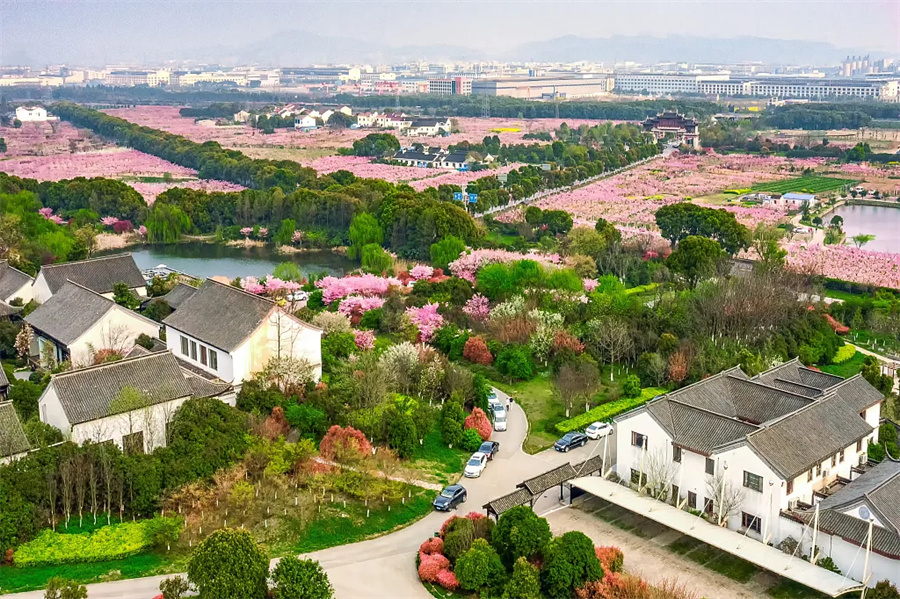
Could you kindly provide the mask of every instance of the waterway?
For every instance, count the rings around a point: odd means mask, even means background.
[[[895,253],[900,254],[900,207],[853,205],[842,205],[824,217],[826,224],[830,221],[833,215],[840,215],[844,220],[843,227],[848,239],[859,234],[868,234],[875,235],[875,239],[864,246],[864,249],[868,250]]]
[[[270,247],[256,247],[242,248],[210,243],[190,242],[170,245],[154,245],[134,246],[126,250],[131,252],[138,267],[143,270],[156,267],[163,264],[171,268],[199,278],[222,276],[229,278],[252,276],[261,277],[271,273],[277,264],[291,262],[297,264],[304,276],[326,272],[331,275],[340,276],[357,267],[355,263],[340,255],[324,251],[283,254],[275,253]]]

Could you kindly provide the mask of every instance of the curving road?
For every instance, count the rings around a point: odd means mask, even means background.
[[[418,579],[414,565],[416,551],[423,541],[437,532],[448,514],[433,512],[413,524],[394,533],[358,543],[343,545],[302,556],[318,560],[327,572],[339,599],[373,598],[427,599],[431,597]],[[468,492],[468,500],[456,511],[461,515],[471,511],[482,511],[482,504],[514,490],[517,483],[570,461],[576,463],[594,454],[602,455],[605,441],[591,442],[585,447],[563,454],[550,449],[535,455],[526,454],[520,449],[529,429],[526,417],[519,404],[514,404],[508,415],[508,431],[493,433],[492,439],[500,442],[499,454],[489,463],[481,478],[461,480]],[[87,585],[89,599],[128,599],[140,597],[149,598],[158,594],[158,584],[169,575]],[[535,511],[541,514],[559,507],[558,492],[556,488],[546,492],[535,505]],[[41,591],[8,595],[17,599],[42,599]],[[611,436],[607,448],[614,462],[615,442]],[[508,397],[499,390],[495,390],[505,405]]]

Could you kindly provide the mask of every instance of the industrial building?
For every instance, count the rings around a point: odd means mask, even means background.
[[[500,96],[527,99],[573,98],[603,95],[609,93],[613,87],[613,79],[605,76],[594,78],[538,78],[534,77],[516,78],[477,79],[472,82],[472,95]]]

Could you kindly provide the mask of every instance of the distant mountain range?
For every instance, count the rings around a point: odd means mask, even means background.
[[[127,46],[79,47],[63,46],[48,39],[46,44],[33,44],[26,48],[6,47],[3,54],[5,64],[28,63],[35,65],[63,62],[73,64],[96,65],[112,62],[158,63],[164,60],[190,60],[202,63],[228,65],[253,63],[277,66],[299,66],[311,64],[372,63],[394,63],[418,60],[451,61],[490,60],[570,62],[585,61],[612,63],[628,61],[645,64],[664,62],[717,63],[728,62],[755,62],[778,64],[833,65],[849,54],[866,54],[866,50],[839,48],[827,42],[799,41],[750,37],[723,39],[686,36],[653,37],[649,36],[616,36],[605,38],[589,38],[570,35],[542,41],[528,42],[504,52],[490,54],[485,51],[456,45],[442,44],[397,47],[379,43],[292,30],[278,33],[257,42],[234,46],[213,46],[182,50],[168,50],[163,45],[147,50]]]

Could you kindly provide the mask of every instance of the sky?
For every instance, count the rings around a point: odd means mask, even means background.
[[[233,0],[199,1],[167,0],[0,0],[0,60],[4,65],[27,59],[33,62],[70,62],[81,60],[109,63],[120,61],[152,61],[171,57],[188,59],[203,48],[234,49],[257,43],[281,31],[304,31],[390,46],[452,44],[498,54],[524,43],[567,35],[606,37],[617,35],[690,35],[715,38],[745,36],[826,42],[839,47],[900,55],[900,0],[653,0],[398,0],[386,2],[379,0]]]

